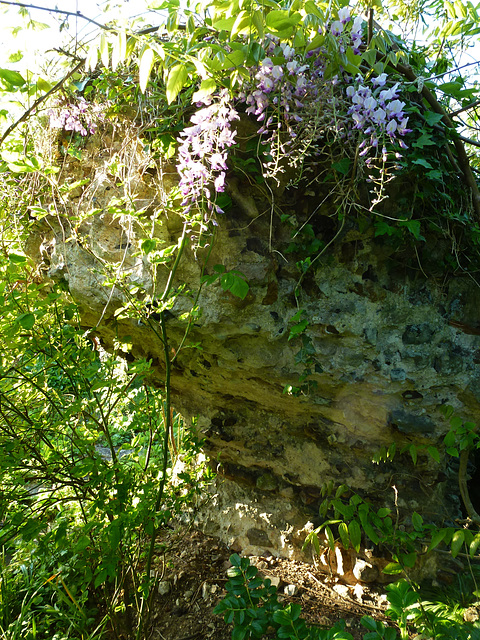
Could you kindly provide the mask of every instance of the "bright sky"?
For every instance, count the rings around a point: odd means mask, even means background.
[[[34,21],[50,25],[49,29],[37,30],[27,27],[27,21],[20,16],[18,7],[0,4],[0,49],[1,53],[0,66],[12,66],[8,59],[9,55],[20,51],[24,53],[24,58],[12,67],[20,72],[27,68],[33,69],[39,61],[38,53],[43,53],[45,49],[61,46],[63,42],[73,42],[76,36],[82,41],[99,32],[98,28],[79,17],[73,16],[68,17],[68,29],[60,33],[59,25],[66,19],[66,15],[50,13],[40,10],[29,9],[30,16]],[[158,12],[148,12],[147,6],[151,0],[126,0],[113,2],[106,0],[45,0],[32,0],[32,4],[37,6],[59,8],[63,11],[69,11],[75,13],[79,11],[84,15],[103,24],[113,19],[120,20],[135,17],[142,17],[146,22],[156,23],[155,15],[158,21]],[[18,26],[22,28],[15,33]],[[29,0],[23,0],[27,5]]]

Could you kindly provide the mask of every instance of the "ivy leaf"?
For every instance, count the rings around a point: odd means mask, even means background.
[[[170,104],[174,101],[181,90],[184,86],[187,80],[188,76],[188,72],[186,67],[182,64],[178,64],[171,68],[169,73],[166,90],[166,93],[168,104]]]
[[[436,145],[435,141],[432,138],[429,134],[425,133],[423,133],[418,140],[415,141],[412,145],[413,147],[418,148],[424,148],[425,146],[429,146]]]
[[[142,251],[146,254],[146,255],[150,253],[155,249],[156,245],[156,240],[151,238],[146,238],[141,244]]]
[[[424,119],[427,123],[428,124],[432,126],[439,123],[442,119],[444,115],[430,111],[428,111],[423,114]]]
[[[335,170],[343,175],[347,175],[350,169],[351,163],[351,159],[347,158],[342,158],[341,160],[332,164],[332,165]]]
[[[422,240],[426,239],[420,234],[421,225],[420,221],[416,220],[399,220],[399,226],[406,227],[409,232],[413,234],[416,240]]]

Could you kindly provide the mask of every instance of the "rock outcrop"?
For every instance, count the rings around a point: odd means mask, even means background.
[[[291,239],[291,230],[248,185],[232,182],[230,192],[234,205],[219,220],[205,274],[218,264],[243,272],[251,288],[243,301],[215,284],[202,287],[198,299],[199,312],[172,370],[171,388],[174,407],[187,418],[196,417],[196,427],[205,440],[204,451],[220,474],[209,507],[203,511],[203,526],[240,550],[288,555],[296,552],[312,522],[316,523],[325,483],[344,484],[379,506],[391,505],[407,525],[414,510],[428,521],[447,522],[460,513],[458,490],[442,456],[438,464],[421,446],[440,446],[448,426],[439,409],[444,404],[452,405],[459,415],[473,420],[480,412],[480,341],[478,323],[480,291],[468,277],[426,279],[421,260],[415,268],[406,265],[405,256],[367,231],[362,233],[347,220],[341,233],[299,283],[298,256],[285,250]],[[159,249],[177,244],[182,221],[168,210],[168,192],[177,181],[174,164],[154,165],[132,132],[128,135],[90,141],[81,163],[72,158],[64,169],[64,179],[91,181],[70,194],[58,219],[46,219],[27,247],[45,278],[63,279],[79,306],[85,327],[93,328],[107,347],[117,341],[132,344],[128,357],[152,359],[154,384],[164,379],[163,348],[158,332],[151,328],[159,319],[151,310],[149,322],[114,314],[125,302],[122,286],[137,284],[139,302],[145,292],[162,295],[170,268],[159,262],[155,280],[150,259],[138,250],[142,241],[152,230]],[[174,287],[185,286],[168,313],[167,327],[171,349],[178,349],[188,323],[185,317],[198,291],[207,249],[186,250],[175,276]],[[322,194],[302,198],[286,190],[278,202],[281,212],[295,218],[299,228],[306,219],[325,246],[337,230],[328,212],[328,201],[313,214]],[[419,446],[418,462],[414,466],[408,454],[397,454],[391,463],[372,464],[372,457],[395,441],[399,450],[412,443]],[[291,337],[292,318],[302,308],[305,331]],[[129,169],[114,175],[112,164]],[[128,205],[136,209],[135,217],[127,214]],[[312,374],[301,381],[307,367]]]

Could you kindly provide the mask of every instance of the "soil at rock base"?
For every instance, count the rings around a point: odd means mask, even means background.
[[[213,610],[224,595],[231,551],[216,539],[191,529],[187,532],[164,532],[158,542],[166,547],[166,551],[155,558],[155,566],[163,595],[157,594],[152,614],[150,639],[155,640],[231,640],[232,626],[225,624],[222,617],[213,614]],[[367,631],[360,623],[362,615],[369,615],[378,620],[388,621],[384,613],[387,603],[384,591],[379,587],[358,584],[354,587],[345,585],[316,570],[313,565],[274,557],[251,557],[251,563],[256,565],[263,576],[278,579],[279,599],[285,603],[296,602],[302,606],[302,615],[309,624],[329,628],[340,619],[346,620],[346,628],[356,640],[360,640]],[[297,586],[296,595],[291,598],[283,594],[287,585]]]

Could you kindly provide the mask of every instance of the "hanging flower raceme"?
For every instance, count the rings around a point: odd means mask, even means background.
[[[64,130],[80,134],[83,138],[90,134],[94,134],[97,128],[97,122],[103,121],[106,105],[98,105],[85,101],[82,97],[77,102],[60,107],[50,109],[48,113],[50,118],[49,123],[51,128]]]
[[[399,82],[387,89],[385,88],[388,76],[385,72],[369,81],[371,86],[366,86],[362,77],[358,76],[354,83],[347,88],[346,93],[351,101],[351,106],[348,111],[355,123],[354,128],[361,130],[366,136],[361,145],[363,155],[367,154],[369,146],[376,148],[385,137],[392,143],[397,143],[401,148],[406,148],[405,142],[398,136],[403,136],[411,130],[407,128],[408,118],[404,112],[405,103],[398,99],[399,91]]]
[[[339,82],[347,77],[342,68],[335,77],[325,79],[324,73],[328,60],[328,51],[319,48],[298,53],[289,45],[271,36],[265,48],[267,55],[252,73],[251,81],[246,83],[239,99],[247,105],[246,112],[254,116],[261,124],[258,131],[266,145],[274,146],[283,157],[288,156],[298,135],[298,124],[302,123],[312,131],[309,121],[318,117],[321,110],[322,127],[313,126],[318,132],[323,129],[330,114],[330,127],[340,138],[345,135],[342,124],[333,115],[338,112],[337,98],[333,89]],[[338,49],[343,52],[350,47],[356,54],[362,43],[363,19],[358,17],[352,21],[349,8],[345,7],[338,12],[338,18],[326,28],[336,37]],[[280,130],[287,135],[280,140],[278,134]]]
[[[192,126],[186,127],[180,134],[179,160],[177,166],[180,177],[179,187],[183,198],[182,205],[185,216],[189,214],[193,207],[200,207],[203,211],[203,221],[200,226],[204,231],[208,222],[214,219],[214,213],[223,213],[219,206],[215,204],[215,193],[222,193],[225,189],[225,182],[228,149],[235,144],[235,130],[232,130],[231,123],[240,118],[231,104],[228,91],[224,89],[214,101],[210,98],[203,102],[206,106],[198,110],[190,119]]]

